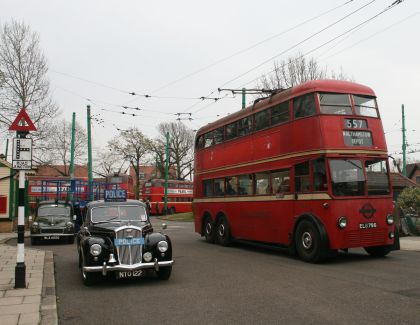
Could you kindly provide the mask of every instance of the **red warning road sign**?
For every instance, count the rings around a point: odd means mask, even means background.
[[[10,126],[8,131],[35,131],[37,130],[35,126],[26,112],[25,108],[21,108],[21,109],[19,113],[16,118]]]

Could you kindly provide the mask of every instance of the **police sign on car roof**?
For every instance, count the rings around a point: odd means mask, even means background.
[[[105,189],[104,192],[104,201],[107,202],[125,202],[127,198],[127,191],[124,189],[111,189],[109,190]]]

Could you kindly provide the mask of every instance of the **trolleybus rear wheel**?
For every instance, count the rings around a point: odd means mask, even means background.
[[[217,243],[223,246],[229,246],[231,243],[231,239],[230,228],[227,220],[225,217],[221,217],[218,222],[217,224],[216,231],[216,239]]]
[[[214,243],[215,239],[214,228],[212,220],[210,216],[206,216],[203,225],[203,230],[206,241],[210,243]]]

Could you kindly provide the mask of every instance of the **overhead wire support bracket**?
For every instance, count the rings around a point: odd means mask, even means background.
[[[285,90],[283,89],[236,89],[222,88],[218,88],[218,92],[221,92],[226,91],[230,92],[234,95],[237,94],[241,94],[244,92],[247,94],[274,94],[278,92]]]
[[[192,113],[182,112],[178,112],[180,113],[176,113],[174,114],[178,116],[179,117],[175,119],[178,121],[187,120],[189,121],[191,121],[194,119],[190,116],[192,116]],[[181,117],[183,116],[188,116],[186,117]]]

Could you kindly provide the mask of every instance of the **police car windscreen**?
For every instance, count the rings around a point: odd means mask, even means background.
[[[126,221],[143,221],[143,222],[147,220],[146,216],[146,212],[143,206],[129,206],[125,205],[123,206],[116,206],[96,207],[92,209],[92,222],[103,222],[109,220],[113,222]]]

